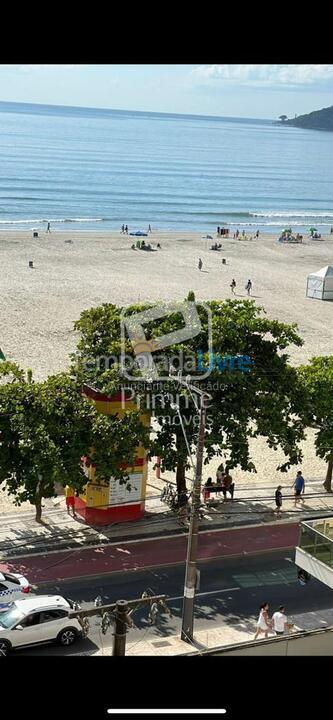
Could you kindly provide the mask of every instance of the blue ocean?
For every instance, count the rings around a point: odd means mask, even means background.
[[[333,133],[298,129],[277,125],[273,119],[262,120],[77,108],[0,102],[0,229],[22,229],[43,226],[48,220],[54,229],[103,230],[119,229],[123,223],[128,224],[130,231],[145,230],[150,222],[152,229],[212,232],[218,225],[276,232],[289,225],[302,232],[311,225],[324,232],[333,225]]]

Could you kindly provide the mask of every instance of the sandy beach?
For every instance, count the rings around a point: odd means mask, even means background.
[[[132,250],[130,245],[138,239],[118,233],[64,232],[39,233],[39,238],[32,238],[31,232],[0,232],[1,287],[0,346],[8,360],[14,361],[24,368],[32,368],[36,380],[67,368],[69,353],[74,351],[77,340],[72,325],[82,310],[108,302],[124,305],[132,302],[162,299],[183,298],[193,289],[198,300],[231,298],[230,283],[233,277],[237,282],[235,298],[248,297],[244,287],[249,277],[253,284],[252,295],[257,304],[264,307],[268,315],[288,323],[297,323],[305,346],[293,349],[290,356],[293,363],[299,364],[314,355],[331,354],[333,346],[333,304],[310,299],[305,296],[307,274],[333,263],[333,235],[325,237],[324,241],[314,241],[306,236],[301,244],[279,244],[276,235],[262,234],[259,239],[248,241],[221,238],[223,251],[215,252],[209,249],[213,241],[202,239],[202,233],[184,233],[158,232],[154,230],[148,241],[155,247],[158,241],[162,247],[155,252]],[[260,457],[257,479],[276,476],[277,455],[267,449],[265,442],[257,441],[253,455]],[[310,437],[306,447],[304,470],[307,475],[316,478],[323,476],[324,464],[315,457]],[[248,482],[248,474],[235,472],[234,476]],[[199,256],[203,262],[202,272],[197,268]],[[29,268],[30,259],[34,264],[34,269]]]

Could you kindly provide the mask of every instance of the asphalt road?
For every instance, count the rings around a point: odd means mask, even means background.
[[[199,563],[201,573],[199,590],[196,597],[195,626],[196,630],[204,630],[223,623],[237,624],[246,622],[252,632],[258,613],[258,607],[262,602],[268,601],[272,612],[281,604],[285,605],[288,617],[299,627],[308,630],[333,624],[333,591],[312,577],[306,587],[299,584],[294,563],[294,551],[275,551],[270,553],[244,558],[216,559]],[[82,580],[78,579],[40,586],[38,594],[56,593],[78,601],[82,607],[91,607],[96,596],[101,595],[104,604],[111,603],[119,599],[133,599],[141,596],[144,590],[150,589],[157,594],[165,594],[169,596],[168,604],[172,612],[171,618],[166,614],[159,615],[156,626],[149,626],[147,608],[139,608],[133,615],[135,627],[129,631],[131,643],[149,637],[161,638],[180,632],[183,587],[184,581],[184,566],[178,565],[142,570],[122,572]],[[103,636],[100,627],[100,619],[90,618],[91,628],[88,639],[78,641],[74,647],[67,650],[51,645],[17,651],[21,654],[30,655],[40,654],[47,655],[73,654],[112,646],[112,628]]]

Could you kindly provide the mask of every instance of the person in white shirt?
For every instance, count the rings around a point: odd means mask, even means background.
[[[280,606],[278,611],[273,614],[272,619],[273,629],[277,635],[283,635],[286,630],[287,632],[290,628],[287,617],[285,614],[285,610],[284,606]]]

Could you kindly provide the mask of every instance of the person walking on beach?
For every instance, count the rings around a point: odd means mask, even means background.
[[[235,235],[236,239],[239,237],[239,231],[237,228]]]
[[[149,223],[148,229],[148,233],[152,233],[151,225]]]
[[[128,226],[126,223],[125,230],[125,234],[128,234]]]
[[[295,503],[294,501],[295,508],[300,499],[304,505],[304,498],[305,497],[301,498],[301,493],[304,497],[305,487],[305,481],[301,471],[298,471],[297,474],[296,478],[292,486],[295,490]]]
[[[50,222],[48,222],[47,225],[46,233],[50,233],[51,232],[50,229]]]
[[[247,294],[250,295],[252,286],[252,283],[250,279],[249,279],[246,284],[245,289],[247,290]]]
[[[232,279],[232,281],[230,285],[231,291],[234,295],[235,293],[236,283],[234,279]]]
[[[201,272],[203,265],[203,263],[200,257],[199,259],[198,264],[198,268]]]
[[[255,641],[259,635],[263,633],[267,640],[269,630],[273,628],[268,614],[269,606],[267,601],[260,606],[260,610],[259,617],[257,623],[257,630],[254,637]]]
[[[124,234],[125,232],[125,228],[124,223],[121,228],[121,234]]]
[[[256,238],[259,238],[259,230],[257,230],[256,234]]]
[[[276,506],[275,510],[277,519],[281,518],[282,498],[282,492],[281,494],[282,486],[280,485],[279,484],[275,492],[275,502]]]

